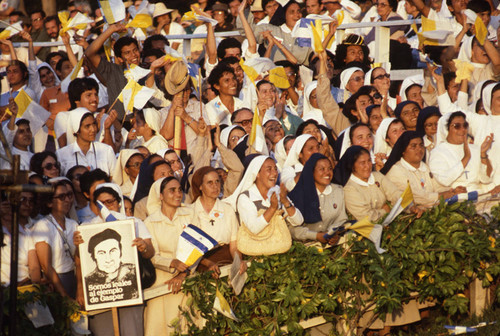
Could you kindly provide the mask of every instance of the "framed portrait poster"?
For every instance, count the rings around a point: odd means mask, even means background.
[[[79,247],[85,305],[86,311],[139,304],[143,303],[138,256],[136,247],[131,245],[135,237],[135,228],[133,219],[124,220],[88,225],[83,225],[78,228],[84,241]]]

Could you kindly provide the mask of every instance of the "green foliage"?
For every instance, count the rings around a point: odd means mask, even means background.
[[[214,334],[237,335],[281,335],[285,326],[289,335],[301,335],[305,333],[299,322],[319,315],[334,323],[340,318],[347,320],[351,328],[355,328],[363,314],[369,309],[374,309],[375,316],[385,319],[385,315],[401,308],[402,304],[416,297],[419,301],[434,300],[449,317],[467,313],[470,300],[463,294],[470,282],[478,277],[486,288],[500,275],[500,249],[496,245],[495,232],[500,214],[500,207],[494,208],[490,217],[478,215],[471,203],[457,203],[450,206],[443,203],[427,211],[418,219],[411,215],[401,215],[383,232],[382,247],[388,251],[381,255],[377,253],[372,242],[352,235],[343,248],[337,247],[322,251],[296,242],[286,254],[254,258],[248,270],[248,279],[240,296],[235,296],[226,279],[215,280],[207,273],[185,280],[183,290],[192,296],[191,309],[196,308],[207,321],[202,330],[192,323],[189,327],[189,335],[210,335]],[[226,318],[212,309],[217,287],[229,302],[240,321],[236,322]],[[500,299],[500,290],[496,296]]]
[[[71,336],[70,320],[73,319],[79,320],[80,312],[78,304],[74,301],[57,293],[49,291],[47,287],[36,285],[37,291],[27,291],[18,293],[17,310],[17,335],[27,335],[38,336],[46,335]],[[32,303],[36,301],[40,302],[43,306],[48,306],[55,322],[53,325],[35,328],[32,323],[25,314],[24,309],[28,303]],[[9,311],[9,287],[2,287],[4,298],[3,306],[4,321],[8,321]],[[4,334],[8,334],[8,322],[4,327]]]

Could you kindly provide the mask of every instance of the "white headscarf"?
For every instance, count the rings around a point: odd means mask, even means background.
[[[120,186],[121,186],[131,179],[125,171],[126,166],[127,162],[133,155],[138,154],[142,154],[136,149],[122,149],[119,154],[115,168],[113,172],[112,177],[113,182]]]
[[[453,112],[449,112],[444,115],[440,118],[439,117],[438,126],[436,137],[436,146],[441,143],[447,141],[448,131],[447,124],[450,117]]]
[[[318,81],[311,81],[304,89],[303,110],[303,114],[302,119],[305,121],[311,119],[316,121],[323,126],[327,126],[326,122],[323,117],[323,113],[321,109],[313,107],[310,102],[310,96],[313,90],[317,88]]]
[[[239,125],[232,125],[223,129],[220,133],[220,142],[226,147],[228,147],[228,143],[230,134],[235,128],[240,127]]]
[[[487,85],[482,91],[482,101],[483,107],[485,111],[488,115],[492,115],[491,107],[492,95],[493,90],[498,83],[497,82]]]
[[[153,130],[154,130],[158,135],[161,128],[161,117],[160,112],[153,108],[145,108],[143,110],[145,122],[149,125],[149,127]]]
[[[350,126],[340,132],[339,136],[342,134],[344,134],[342,141],[342,143],[339,158],[342,158],[343,155],[346,151],[352,144],[349,135],[351,126]]]
[[[386,140],[387,134],[388,129],[390,125],[397,118],[384,118],[379,126],[375,135],[374,144],[374,152],[375,154],[382,153],[387,154],[385,155],[389,156],[392,149]]]
[[[242,179],[239,184],[236,188],[232,195],[224,199],[223,201],[231,205],[234,211],[237,211],[237,201],[240,194],[246,191],[253,185],[260,170],[262,166],[266,159],[273,159],[268,156],[264,155],[259,155],[252,160],[247,168],[245,173]]]
[[[364,71],[360,68],[358,67],[351,67],[342,71],[341,76],[340,74],[341,80],[340,89],[345,90],[346,90],[346,86],[352,75],[357,71]]]
[[[280,170],[282,170],[286,159],[287,155],[285,147],[285,140],[286,140],[288,136],[286,136],[279,140],[275,146],[275,150],[274,154],[275,158],[277,161],[277,165]]]
[[[376,68],[373,68],[371,69],[365,74],[364,85],[372,85],[371,81],[371,77],[373,72]]]
[[[44,62],[43,62],[37,65],[37,70],[38,72],[41,68],[46,67],[52,72],[55,78],[55,86],[60,85],[61,82],[59,78],[54,70],[48,63]],[[45,88],[45,86],[41,85]]]
[[[299,158],[299,156],[305,144],[310,138],[314,138],[312,135],[308,134],[302,134],[296,138],[294,143],[291,148],[283,166],[283,167],[287,167],[288,166],[293,167],[297,164],[300,163]]]
[[[73,110],[69,111],[68,117],[68,121],[66,134],[67,142],[68,145],[75,142],[77,138],[73,135],[78,132],[82,119],[83,116],[88,113],[92,113],[89,110],[83,107],[81,107]]]
[[[472,44],[474,36],[469,36],[465,35],[462,40],[462,44],[460,47],[458,58],[459,60],[471,62],[472,54]]]
[[[407,96],[406,95],[406,90],[411,86],[415,84],[417,84],[423,87],[425,82],[423,75],[424,74],[418,74],[420,75],[416,75],[405,78],[401,86],[400,92],[399,95],[400,95],[402,100],[400,101],[404,101],[408,100]]]
[[[113,183],[101,183],[103,184],[99,184],[96,188],[96,191],[104,187],[107,187],[112,189],[118,193],[120,199],[118,200],[120,204],[119,212],[120,214],[125,216],[125,209],[124,205],[123,196],[121,189],[117,184]]]
[[[160,189],[162,181],[167,177],[162,177],[153,183],[150,189],[147,200],[147,210],[149,214],[152,214],[161,209],[161,202],[160,193],[161,195]]]

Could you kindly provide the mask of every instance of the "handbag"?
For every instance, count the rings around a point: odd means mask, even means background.
[[[154,266],[151,261],[151,259],[144,258],[138,250],[138,255],[139,265],[140,271],[141,283],[141,287],[143,290],[148,288],[150,287],[155,283],[156,279],[156,271]]]
[[[237,236],[237,247],[240,252],[246,255],[253,256],[278,254],[287,252],[290,248],[292,244],[292,238],[286,223],[282,215],[282,211],[276,211],[266,227],[262,231],[257,234],[252,233],[243,222],[239,228]],[[258,216],[262,215],[265,210],[263,209],[258,211]]]

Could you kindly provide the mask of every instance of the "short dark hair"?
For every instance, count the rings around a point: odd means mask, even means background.
[[[157,41],[161,41],[165,42],[168,47],[170,44],[167,38],[164,36],[160,34],[154,34],[156,35],[152,35],[145,39],[143,43],[143,51],[145,51],[153,49],[152,44],[152,42]]]
[[[16,10],[12,11],[9,15],[9,17],[17,15],[20,16],[24,16],[24,13],[20,11]]]
[[[256,84],[256,87],[257,91],[261,89],[260,88],[262,85],[269,84],[273,86],[275,85],[270,82],[271,81],[266,80],[262,80],[260,81]]]
[[[46,17],[46,13],[41,9],[36,9],[32,11],[29,13],[30,19],[32,15],[36,13],[40,13],[43,19],[44,18]]]
[[[44,152],[39,152],[34,154],[32,157],[30,161],[30,171],[34,172],[40,175],[41,176],[43,176],[43,171],[42,164],[45,159],[50,156],[50,157],[54,158],[55,161],[58,162],[57,156],[52,152],[50,151],[42,151]]]
[[[142,57],[143,59],[150,56],[156,56],[158,59],[164,56],[165,54],[166,53],[162,50],[158,49],[148,48],[147,50],[145,47],[142,53]]]
[[[118,203],[121,203],[121,198],[120,196],[113,188],[109,187],[101,187],[103,188],[96,189],[93,194],[94,200],[94,204],[97,204],[97,199],[101,194],[106,193],[110,194],[111,195],[115,198]]]
[[[222,77],[224,73],[228,72],[234,75],[234,71],[229,65],[222,63],[223,64],[218,64],[211,72],[209,77],[208,78],[208,82],[211,86],[212,90],[218,95],[219,95],[219,91],[213,86],[215,85],[219,85],[219,81]]]
[[[233,48],[239,48],[241,53],[241,43],[237,40],[234,38],[230,37],[225,39],[220,42],[217,48],[217,55],[219,59],[223,59],[225,55],[226,51],[226,49]]]
[[[171,176],[164,178],[162,182],[161,183],[160,188],[160,192],[161,194],[164,190],[164,189],[169,182],[173,180],[178,180],[175,177]],[[181,187],[182,189],[182,184]]]
[[[88,168],[82,165],[76,165],[72,167],[67,171],[66,176],[68,179],[73,180],[75,171],[78,169],[83,168],[87,169],[88,172]]]
[[[48,183],[48,184],[53,186],[53,192],[51,193],[43,193],[40,199],[41,200],[40,204],[41,206],[40,213],[43,215],[48,215],[51,211],[51,207],[48,206],[49,203],[53,201],[53,197],[58,187],[67,185],[71,187],[73,191],[75,191],[71,182],[65,179],[63,179],[53,183]]]
[[[90,188],[95,181],[103,180],[107,182],[110,182],[110,178],[108,174],[102,170],[98,168],[91,171],[85,172],[80,178],[80,187],[82,192],[88,194],[90,193]]]
[[[113,50],[116,56],[121,58],[122,56],[122,48],[129,45],[134,44],[135,44],[138,49],[139,47],[138,43],[136,39],[129,36],[123,36],[117,40],[113,47]]]
[[[59,19],[57,15],[53,15],[46,17],[44,20],[44,24],[49,22],[55,20],[57,25],[61,24],[60,23]]]
[[[297,74],[299,70],[299,66],[287,60],[276,61],[275,64],[277,66],[281,66],[285,68],[288,67],[292,68],[293,71]],[[321,0],[318,0],[320,4],[321,4]],[[329,53],[328,49],[327,52],[328,53]],[[333,54],[332,55],[333,57]]]
[[[27,125],[29,126],[30,125],[30,121],[28,119],[24,119],[22,118],[18,120],[15,123],[16,126]]]
[[[349,130],[349,138],[352,143],[352,138],[354,131],[358,128],[363,127],[367,127],[371,132],[369,125],[368,125],[364,123],[360,122],[352,125]]]
[[[50,61],[53,57],[58,56],[62,57],[63,58],[67,58],[67,54],[65,52],[61,51],[56,51],[58,52],[50,52],[45,59],[46,62],[50,64]]]
[[[448,89],[451,82],[453,80],[457,77],[455,72],[448,72],[443,74],[444,80],[445,88]]]
[[[92,78],[87,77],[83,78],[77,78],[70,82],[68,89],[68,95],[70,102],[71,109],[76,109],[76,102],[80,100],[83,93],[90,90],[95,89],[99,94],[99,87],[97,81]]]
[[[6,71],[9,67],[14,66],[19,66],[20,69],[23,75],[23,79],[26,80],[30,79],[29,78],[29,73],[26,65],[24,62],[17,60],[12,60],[8,66],[6,67]]]
[[[242,111],[246,110],[253,114],[252,110],[246,107],[244,107],[239,109],[238,109],[231,114],[231,119],[230,119],[232,124],[234,124],[234,121],[239,113]]]
[[[233,56],[229,56],[229,57],[224,58],[218,63],[224,63],[228,65],[232,65],[238,63],[239,63],[239,59]]]
[[[94,251],[96,246],[100,243],[106,240],[110,239],[114,239],[118,242],[120,251],[120,255],[121,255],[122,249],[121,240],[121,236],[119,233],[112,229],[107,228],[103,231],[95,235],[90,238],[88,248],[88,252],[91,256],[92,260],[96,261],[95,260],[95,256]]]
[[[71,62],[68,60],[70,59],[66,57],[62,57],[56,64],[56,66],[55,70],[57,71],[61,71],[62,69],[63,63],[66,62]]]
[[[467,5],[467,9],[469,9],[476,13],[487,12],[491,15],[491,9],[490,5],[487,1],[483,0],[476,0],[472,1],[469,1]]]

